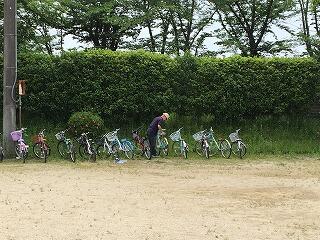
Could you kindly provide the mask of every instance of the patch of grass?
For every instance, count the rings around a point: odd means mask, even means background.
[[[212,116],[206,115],[198,118],[184,117],[173,115],[166,125],[167,133],[167,137],[171,148],[172,142],[168,135],[183,126],[181,134],[188,144],[190,148],[189,159],[195,161],[199,160],[220,162],[237,161],[241,162],[246,161],[250,161],[259,158],[264,158],[269,155],[274,156],[281,156],[289,159],[294,160],[296,156],[302,155],[306,157],[320,158],[320,122],[317,118],[289,116],[275,117],[266,116],[254,119],[240,120],[237,122],[218,122]],[[203,160],[206,158],[198,156],[194,151],[195,142],[191,135],[203,129],[208,129],[212,126],[217,138],[227,138],[230,133],[241,127],[240,135],[247,147],[247,154],[243,160],[238,160],[235,155],[231,155],[231,160],[224,160],[219,153],[215,155],[208,160]],[[61,159],[57,150],[57,141],[55,137],[56,133],[68,127],[63,123],[58,124],[47,121],[28,120],[23,126],[27,128],[25,139],[30,146],[29,158],[34,158],[32,151],[32,136],[36,135],[41,129],[46,129],[46,139],[52,151],[48,161],[59,162]],[[132,124],[129,126],[105,126],[104,132],[120,127],[119,138],[124,138],[131,139],[131,130],[140,126],[142,124]],[[169,154],[169,158],[174,156],[173,152],[170,148]],[[145,122],[142,129],[147,129],[147,125]],[[96,139],[101,136],[91,136]],[[77,161],[80,160],[78,154]],[[190,160],[180,160],[184,162]],[[79,147],[76,147],[77,152]]]

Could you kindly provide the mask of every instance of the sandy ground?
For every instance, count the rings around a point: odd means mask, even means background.
[[[142,240],[153,239],[222,239],[226,240],[257,239],[307,239],[314,240],[320,238],[320,160],[316,159],[301,158],[299,159],[268,159],[256,161],[216,162],[184,160],[133,161],[119,166],[109,162],[71,164],[67,163],[52,163],[42,164],[34,162],[25,164],[4,162],[0,164],[0,239],[21,240],[56,239],[80,240],[89,239],[136,239]]]

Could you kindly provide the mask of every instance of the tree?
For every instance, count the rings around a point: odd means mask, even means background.
[[[21,0],[20,3],[18,13],[20,25],[19,27],[22,32],[28,34],[24,35],[20,34],[18,38],[24,39],[24,44],[19,48],[24,48],[29,51],[30,49],[48,53],[49,54],[53,54],[54,50],[60,45],[57,34],[54,33],[55,28],[61,25],[61,16],[63,15],[62,11],[61,6],[58,1],[50,0]]]
[[[319,19],[320,1],[318,0],[298,0],[297,3],[298,1],[299,12],[301,17],[302,29],[298,34],[299,39],[305,44],[307,52],[308,55],[312,57],[318,57],[320,52],[320,32],[319,25],[320,17]]]
[[[139,25],[143,28],[147,29],[148,37],[143,37],[139,39],[135,43],[130,45],[130,48],[145,48],[153,52],[161,52],[163,55],[166,51],[170,24],[169,14],[169,10],[167,10],[171,8],[171,1],[165,0],[138,0],[134,2],[133,7],[137,12],[139,16]]]
[[[155,51],[163,53],[173,53],[178,55],[187,52],[193,52],[197,54],[199,49],[203,49],[203,44],[205,39],[211,35],[204,29],[211,24],[213,20],[214,13],[212,10],[212,5],[208,5],[208,2],[203,0],[137,0],[135,6],[140,15],[141,23],[140,23],[143,28],[147,29],[148,37],[143,38],[138,44],[143,47],[148,47],[151,51]]]
[[[139,32],[139,28],[137,28],[137,20],[135,17],[136,13],[131,8],[133,0],[126,0],[122,1],[112,0],[104,0],[100,1],[92,0],[60,0],[62,6],[66,8],[67,20],[66,24],[64,25],[64,29],[67,33],[75,36],[80,42],[91,43],[97,48],[110,49],[114,51],[118,49],[124,41],[124,38],[131,37],[136,37]]]
[[[290,32],[290,29],[285,26],[283,21],[287,19],[293,14],[292,10],[294,6],[294,2],[291,0],[210,0],[215,7],[218,15],[218,21],[222,26],[216,31],[218,39],[222,40],[218,43],[229,49],[240,50],[241,54],[245,56],[257,56],[263,53],[273,53],[284,50],[288,50],[288,46],[285,41],[281,40],[271,41],[267,41],[266,38],[271,35],[277,39],[277,37],[274,31],[274,26]]]
[[[174,39],[172,42],[172,45],[175,53],[179,54],[181,50],[184,54],[185,53],[193,51],[197,56],[199,49],[204,49],[204,41],[206,38],[211,36],[210,32],[205,31],[205,28],[212,24],[215,13],[211,5],[209,5],[206,1],[196,0],[178,0],[174,2],[175,8],[169,9],[170,15],[170,22],[172,27],[171,31]]]

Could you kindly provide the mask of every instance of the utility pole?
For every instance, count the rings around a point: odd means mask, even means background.
[[[14,156],[14,143],[11,139],[10,132],[15,131],[16,129],[16,103],[15,99],[16,91],[15,87],[17,76],[17,32],[16,9],[16,0],[4,0],[4,68],[3,91],[3,145],[5,152],[5,157],[10,157]]]

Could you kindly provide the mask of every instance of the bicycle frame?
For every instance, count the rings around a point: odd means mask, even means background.
[[[18,149],[16,149],[16,150],[20,151],[15,153],[19,156],[16,157],[22,158],[20,157],[25,158],[21,155],[23,155],[23,152],[28,152],[29,145],[26,144],[24,139],[23,138],[23,134],[26,129],[27,128],[22,128],[19,130],[21,133],[21,134],[20,138],[16,141],[17,143]]]
[[[157,135],[157,142],[159,145],[158,147],[162,149],[166,148],[167,146],[167,144],[163,141],[165,134],[164,129],[163,131],[159,131]]]
[[[181,133],[180,133],[183,128],[181,128],[171,134],[169,136],[173,142],[172,148],[173,148],[176,154],[184,155],[185,157],[186,158],[187,158],[188,146],[184,139],[181,138]],[[176,143],[178,144],[179,148],[176,148]],[[178,152],[179,150],[179,154]]]
[[[141,127],[137,129],[132,131],[132,137],[134,142],[137,146],[137,147],[141,152],[141,156],[145,155],[146,158],[150,160],[151,158],[150,144],[147,138],[141,136],[139,132],[139,131],[141,128]]]
[[[218,150],[221,150],[219,145],[214,136],[214,133],[212,127],[211,127],[206,135],[207,135],[207,141],[210,142],[214,142]],[[210,149],[210,146],[209,147]]]
[[[135,143],[141,147],[141,149],[145,150],[144,149],[145,147],[144,145],[144,141],[147,139],[143,137],[139,134],[139,128],[137,129],[132,131],[132,137]]]
[[[92,155],[93,153],[91,149],[91,145],[88,137],[87,135],[90,133],[82,133],[81,135],[83,141],[84,139],[84,146],[86,150],[87,150],[89,155]]]
[[[105,134],[103,137],[103,150],[106,151],[107,149],[108,153],[113,154],[114,154],[114,151],[112,149],[111,143],[110,145],[107,139]]]

